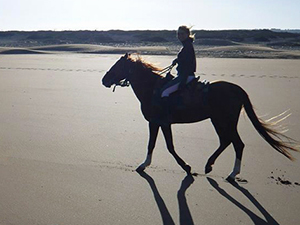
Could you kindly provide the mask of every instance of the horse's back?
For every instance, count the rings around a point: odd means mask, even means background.
[[[246,93],[239,85],[232,83],[224,81],[215,81],[210,84],[210,89],[208,98],[209,106],[214,115],[218,115],[224,117],[236,116],[239,115],[240,111],[243,106],[244,101],[245,97],[247,94]]]
[[[217,94],[232,95],[236,96],[237,95],[242,95],[245,93],[247,93],[238,85],[230,82],[224,81],[214,81],[210,83],[210,90],[211,94],[215,95]]]

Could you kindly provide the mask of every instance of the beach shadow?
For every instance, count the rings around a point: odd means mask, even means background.
[[[177,193],[178,204],[179,208],[179,212],[180,216],[179,215],[181,225],[194,225],[194,224],[190,210],[188,206],[187,201],[185,194],[187,190],[191,185],[194,181],[194,179],[191,175],[187,175],[183,180],[181,184],[180,188]],[[148,183],[149,184],[154,196],[157,205],[162,218],[163,224],[166,225],[175,225],[175,223],[171,215],[168,210],[166,205],[158,190],[156,185],[155,182],[151,176],[144,172],[138,172],[139,175],[145,179]]]
[[[242,187],[236,182],[234,181],[229,183],[246,196],[262,214],[264,217],[264,219],[261,218],[249,209],[243,205],[227,193],[226,191],[219,187],[219,185],[214,179],[207,177],[208,182],[210,183],[212,187],[216,189],[219,193],[243,211],[249,216],[255,225],[262,225],[266,224],[271,225],[269,224],[275,225],[279,225],[279,224],[266,210],[255,198],[248,190]]]
[[[179,206],[180,220],[180,224],[183,225],[192,225],[194,224],[190,210],[188,206],[187,201],[185,194],[186,191],[191,185],[194,181],[194,179],[192,175],[187,175],[183,180],[181,184],[181,186],[177,193],[178,204]]]

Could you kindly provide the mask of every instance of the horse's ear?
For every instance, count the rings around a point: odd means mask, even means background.
[[[131,54],[127,53],[123,56],[127,59],[128,59],[130,55]]]

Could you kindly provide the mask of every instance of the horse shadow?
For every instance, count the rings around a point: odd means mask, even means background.
[[[182,180],[181,185],[177,193],[178,204],[179,208],[179,216],[180,224],[183,225],[194,225],[193,219],[189,208],[185,194],[187,190],[191,185],[194,181],[194,179],[192,175],[188,175]],[[166,205],[158,190],[156,185],[155,182],[151,176],[144,172],[138,172],[140,176],[144,178],[148,183],[152,191],[162,219],[163,224],[166,225],[175,225],[175,223],[169,211],[168,210]]]
[[[255,225],[271,225],[269,224],[276,225],[280,225],[255,198],[248,190],[240,186],[237,182],[233,181],[229,182],[230,184],[246,196],[262,214],[263,215],[265,219],[263,219],[256,214],[252,211],[243,205],[235,199],[219,186],[219,185],[214,179],[207,177],[208,182],[210,183],[212,187],[216,189],[219,193],[243,211],[249,216]]]

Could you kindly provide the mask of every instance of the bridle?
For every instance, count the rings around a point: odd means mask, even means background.
[[[117,82],[112,81],[116,84],[115,85],[113,89],[113,91],[114,93],[117,86],[123,87],[127,87],[130,86],[129,77],[129,76],[131,72],[132,71],[128,69],[130,68],[126,68],[128,63],[127,64],[128,59],[125,59],[126,61],[123,66],[122,72],[123,71],[128,71],[128,74],[124,77],[126,78]]]

